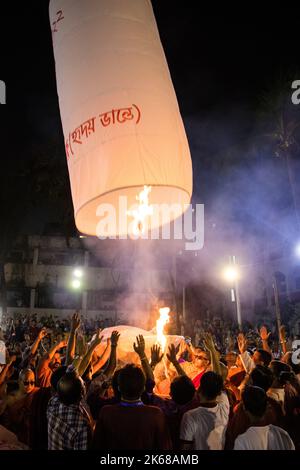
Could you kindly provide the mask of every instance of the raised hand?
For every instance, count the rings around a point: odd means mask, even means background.
[[[280,340],[281,342],[285,342],[286,340],[286,333],[285,326],[283,325],[281,325],[279,330],[279,334]]]
[[[91,344],[95,347],[97,347],[101,342],[103,338],[103,336],[101,336],[101,331],[103,330],[99,329],[96,333],[94,339],[93,339]]]
[[[205,347],[210,351],[214,350],[215,348],[215,346],[213,338],[211,334],[209,333],[204,333],[203,338]]]
[[[247,340],[243,333],[239,333],[237,340],[238,340],[238,345],[240,353],[241,354],[243,354],[247,349]]]
[[[56,349],[58,350],[63,348],[67,346],[67,341],[68,340],[64,339],[62,340],[57,343],[57,347]]]
[[[118,342],[120,335],[120,333],[116,330],[114,330],[111,335],[110,342],[112,347],[117,347]]]
[[[267,341],[271,333],[272,332],[268,332],[266,327],[264,326],[263,325],[260,329],[260,332],[259,332],[261,340],[263,341]]]
[[[42,340],[46,335],[47,337],[48,332],[46,328],[44,326],[40,331],[38,335],[40,340]]]
[[[161,353],[161,350],[159,345],[154,344],[151,348],[151,367],[155,367],[162,359],[164,355],[165,354]]]
[[[177,362],[177,355],[179,347],[180,346],[176,347],[174,346],[176,345],[172,344],[169,346],[168,353],[166,355],[168,360],[173,364]]]
[[[76,344],[77,348],[77,352],[78,356],[82,357],[85,356],[85,355],[87,351],[87,346],[84,338],[82,335],[78,335],[77,338]]]
[[[133,347],[135,352],[140,356],[138,357],[145,357],[145,341],[143,336],[141,335],[140,335],[136,337],[136,343],[133,343]]]
[[[80,316],[78,312],[75,312],[72,317],[71,322],[71,330],[75,332],[79,328],[80,324]]]

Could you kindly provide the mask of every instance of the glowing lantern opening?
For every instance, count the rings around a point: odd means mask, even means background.
[[[145,223],[148,216],[153,214],[153,209],[151,205],[149,205],[149,196],[148,196],[151,191],[151,186],[144,186],[144,189],[139,194],[136,198],[139,204],[138,203],[137,209],[127,211],[127,215],[133,217],[133,224],[132,231],[133,235],[138,237],[145,232]]]

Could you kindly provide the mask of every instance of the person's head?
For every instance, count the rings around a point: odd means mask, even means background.
[[[204,350],[200,348],[194,348],[194,358],[193,362],[196,367],[200,370],[207,369],[209,366],[211,361],[209,352]]]
[[[186,376],[178,376],[173,379],[170,388],[170,394],[173,401],[179,405],[184,405],[191,401],[194,398],[196,390],[191,379]]]
[[[261,419],[265,413],[267,406],[267,397],[266,393],[262,388],[255,386],[247,385],[242,395],[242,402],[245,410],[249,417],[251,421],[256,421]]]
[[[145,388],[145,377],[143,372],[140,367],[133,364],[128,364],[120,370],[118,377],[118,386],[121,396],[125,400],[139,400]]]
[[[274,360],[270,363],[269,367],[272,372],[274,376],[273,387],[280,387],[282,386],[279,379],[282,372],[291,372],[291,367],[287,364],[278,360]]]
[[[223,381],[222,377],[218,374],[209,370],[208,372],[204,373],[201,379],[201,383],[198,391],[199,397],[202,402],[208,402],[215,401],[217,397],[221,393],[223,386]]]
[[[257,365],[252,371],[250,374],[250,378],[249,382],[252,386],[256,386],[261,388],[266,392],[272,385],[274,378],[273,372],[270,368],[265,366]]]
[[[57,391],[57,385],[60,379],[65,375],[67,370],[67,366],[61,366],[57,368],[56,368],[51,375],[50,381],[52,389],[56,391]]]
[[[23,393],[28,394],[32,392],[32,391],[35,387],[35,375],[33,371],[31,369],[27,368],[20,371],[19,378],[19,385],[20,389]]]
[[[283,357],[282,356],[281,361],[289,365],[292,369],[295,374],[300,374],[300,364],[297,364],[293,362],[292,357],[293,353],[294,352],[290,351],[286,353],[285,353]]]
[[[18,355],[21,354],[22,351],[21,346],[19,342],[16,342],[14,345],[14,353]]]
[[[226,363],[228,367],[229,368],[235,366],[237,361],[238,355],[235,351],[229,351],[226,355],[225,357]]]
[[[61,377],[57,384],[57,394],[60,402],[67,406],[78,404],[85,395],[85,386],[83,381],[81,377],[77,374],[73,372],[68,372]]]
[[[269,366],[270,363],[272,359],[272,355],[269,352],[262,349],[257,349],[254,353],[252,357],[253,360],[256,366],[257,365]]]
[[[57,352],[56,352],[53,357],[53,358],[50,363],[49,366],[52,370],[53,371],[54,371],[59,367],[61,366],[61,358],[59,353]]]
[[[118,379],[119,381],[119,374],[121,370],[122,369],[116,369],[114,373],[111,381],[111,385],[113,392],[114,396],[117,398],[121,399],[121,394],[119,388]]]

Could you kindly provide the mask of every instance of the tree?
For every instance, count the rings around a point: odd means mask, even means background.
[[[295,218],[298,232],[300,229],[300,224],[299,205],[297,195],[297,186],[295,178],[296,173],[293,168],[293,162],[297,157],[299,160],[300,125],[299,112],[296,106],[291,103],[291,84],[293,79],[289,77],[280,77],[271,89],[263,92],[260,97],[258,112],[259,123],[260,127],[263,132],[261,136],[261,143],[265,142],[271,144],[271,150],[274,156],[281,159],[285,162]]]

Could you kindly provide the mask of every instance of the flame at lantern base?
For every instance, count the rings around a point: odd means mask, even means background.
[[[134,238],[140,237],[145,231],[146,225],[146,221],[147,217],[153,214],[153,208],[149,203],[149,194],[151,191],[151,186],[147,186],[145,185],[143,190],[135,197],[139,204],[136,209],[128,210],[126,215],[133,217],[132,227],[131,231]]]

